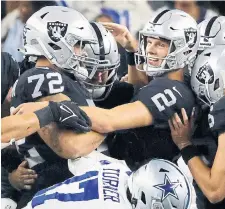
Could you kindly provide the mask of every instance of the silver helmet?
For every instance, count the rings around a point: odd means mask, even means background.
[[[83,81],[85,85],[91,94],[93,99],[96,101],[103,100],[107,97],[111,89],[114,82],[117,78],[117,74],[118,68],[120,64],[120,56],[118,50],[117,44],[112,34],[107,30],[105,28],[102,24],[94,22],[90,22],[93,29],[93,33],[98,42],[97,44],[86,44],[84,49],[88,56],[90,58],[98,62],[97,68],[93,68],[93,66],[86,65],[88,72],[88,78]]]
[[[136,53],[136,59],[137,69],[146,72],[150,76],[159,76],[167,72],[173,71],[182,68],[191,63],[195,60],[198,47],[199,43],[199,33],[196,21],[188,14],[182,11],[178,10],[164,10],[158,14],[147,23],[143,30],[139,32],[139,46],[138,53]],[[162,58],[149,55],[146,51],[148,37],[153,38],[160,39],[168,41],[169,45],[168,53],[166,57]],[[162,61],[161,65],[157,66],[150,65],[150,61],[156,59]]]
[[[190,205],[191,201],[191,191],[189,183],[186,177],[176,165],[166,160],[160,159],[152,159],[150,162],[140,168],[129,177],[128,182],[128,188],[127,193],[128,197],[131,201],[133,208],[138,209],[172,209],[177,208],[188,209]]]
[[[56,6],[48,6],[41,9],[35,13],[28,19],[24,28],[24,51],[25,55],[30,56],[38,57],[43,56],[49,60],[53,64],[60,68],[64,69],[77,74],[80,74],[85,77],[87,76],[87,70],[81,66],[87,64],[95,66],[97,65],[96,60],[88,59],[83,50],[83,46],[87,43],[97,43],[97,41],[93,35],[91,26],[86,18],[80,13],[72,9],[66,7]],[[74,47],[76,45],[78,53],[75,54]]]
[[[216,46],[217,45],[225,45],[225,16],[216,16],[209,19],[205,20],[198,25],[200,33],[199,54],[200,53],[204,50],[204,49]]]
[[[193,90],[197,96],[197,98],[205,104],[209,105],[209,106],[217,101],[222,97],[224,93],[225,83],[225,50],[224,46],[220,45],[205,50],[200,54],[196,60],[196,61],[191,73],[191,85]]]

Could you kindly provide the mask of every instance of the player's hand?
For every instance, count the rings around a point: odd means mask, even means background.
[[[71,129],[78,133],[82,133],[89,132],[91,129],[91,121],[85,112],[79,108],[77,104],[71,101],[65,101],[57,103],[55,102],[49,102],[49,106],[52,112],[54,119],[54,121],[60,124],[64,127]]]
[[[11,173],[9,175],[9,181],[10,183],[15,189],[20,190],[24,189],[26,190],[30,190],[32,186],[37,178],[37,175],[35,171],[31,169],[28,168],[28,163],[27,161],[23,161],[18,167],[18,168]]]
[[[191,144],[191,140],[192,128],[193,123],[194,109],[193,111],[189,122],[188,117],[184,108],[181,109],[182,117],[182,121],[181,119],[176,112],[173,117],[168,121],[171,132],[172,138],[174,142],[178,147],[180,150],[185,147]]]
[[[137,50],[137,43],[136,39],[135,39],[127,28],[128,27],[119,24],[113,23],[109,23],[103,22],[105,23],[101,23],[105,28],[111,32],[118,43],[124,48],[129,51],[136,52]]]
[[[128,82],[128,74],[127,74],[121,78],[120,81],[121,82]]]
[[[48,106],[49,102],[31,102],[29,103],[24,103],[20,105],[12,111],[12,115],[20,115],[22,114],[34,112],[47,106]]]

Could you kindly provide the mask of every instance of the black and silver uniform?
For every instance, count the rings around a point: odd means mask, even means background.
[[[16,82],[13,88],[12,97],[13,95],[12,101],[11,108],[15,108],[23,103],[31,102],[35,102],[42,98],[53,95],[61,93],[69,97],[73,101],[79,105],[86,106],[93,101],[89,99],[89,95],[86,90],[82,87],[80,83],[72,79],[68,76],[63,73],[55,71],[51,69],[47,68],[34,68],[24,72]],[[39,166],[44,163],[54,163],[58,162],[62,159],[53,152],[44,142],[37,133],[20,140],[16,143],[17,147],[19,153],[27,159],[31,168]]]
[[[167,79],[169,78],[158,78],[153,80],[147,85],[140,89],[140,91],[134,96],[133,101],[140,101],[147,107],[149,111],[152,115],[154,120],[153,125],[146,127],[131,129],[124,133],[118,133],[109,143],[109,148],[111,152],[111,155],[120,159],[124,159],[132,166],[137,163],[142,162],[147,159],[156,157],[171,160],[179,153],[179,151],[176,146],[173,142],[171,138],[171,134],[168,125],[168,120],[176,111],[179,115],[181,108],[185,108],[185,109],[190,117],[192,110],[195,105],[195,98],[191,90],[188,85],[183,82],[172,80]]]
[[[225,96],[224,96],[212,106],[211,106],[209,115],[208,116],[208,120],[210,129],[214,136],[218,137],[220,134],[225,132]]]

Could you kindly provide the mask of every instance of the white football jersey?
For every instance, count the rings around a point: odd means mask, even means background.
[[[78,160],[69,160],[68,164],[70,170],[74,175],[73,177],[68,179],[63,182],[38,192],[28,204],[25,208],[29,209],[33,208],[38,209],[47,209],[51,208],[58,209],[72,209],[76,208],[83,209],[131,209],[132,207],[126,195],[127,181],[131,172],[130,170],[124,162],[106,156],[98,152],[93,152],[86,157],[83,157]]]

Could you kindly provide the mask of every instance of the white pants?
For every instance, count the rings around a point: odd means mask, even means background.
[[[191,195],[192,193],[191,200],[191,204],[190,209],[197,209],[196,200],[196,193],[192,183],[193,182],[193,178],[191,173],[188,167],[183,160],[183,159],[184,158],[180,157],[177,162],[178,165],[182,172],[185,174],[188,179],[190,183],[191,189]]]

